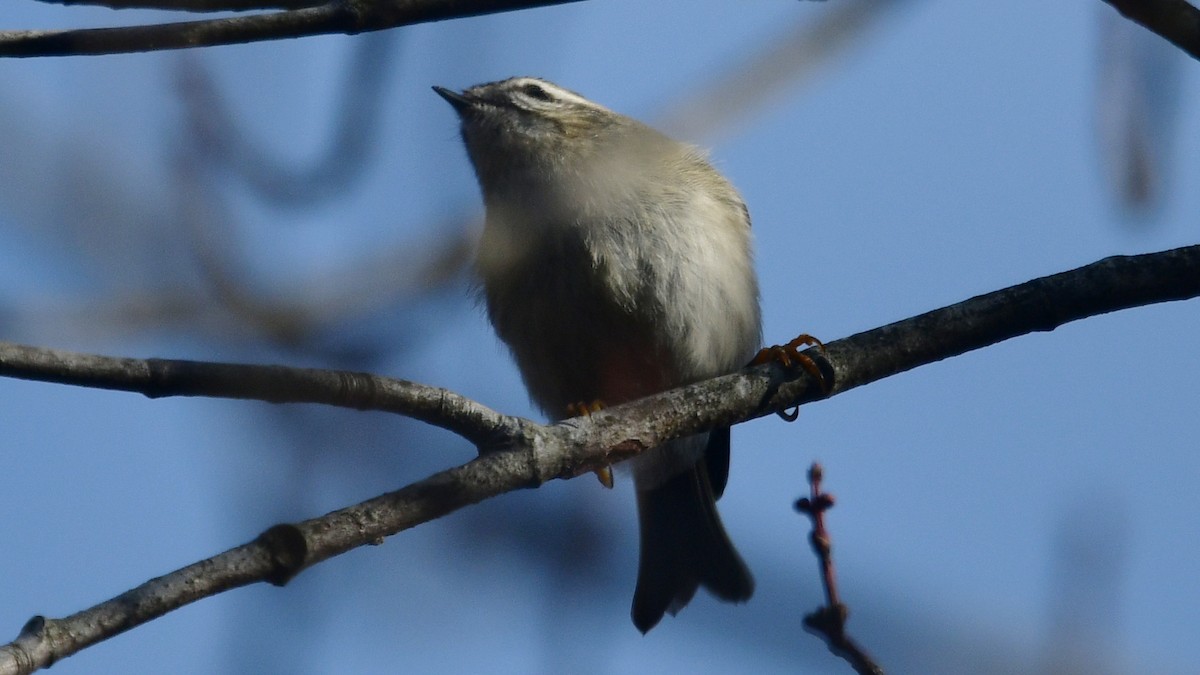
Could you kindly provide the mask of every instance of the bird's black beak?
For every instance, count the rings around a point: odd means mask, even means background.
[[[453,106],[460,115],[467,113],[473,108],[473,101],[461,93],[436,85],[432,87],[435,92]]]

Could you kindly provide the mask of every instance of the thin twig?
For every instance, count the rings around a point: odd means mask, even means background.
[[[810,543],[819,560],[821,571],[821,578],[826,598],[826,604],[804,617],[804,624],[807,630],[824,640],[831,652],[845,660],[861,675],[883,675],[884,671],[846,632],[846,624],[849,614],[849,608],[841,602],[837,589],[836,572],[832,557],[832,541],[825,524],[824,515],[835,503],[833,496],[822,491],[823,467],[818,463],[813,463],[808,473],[810,496],[796,501],[795,509],[809,517],[812,524]]]
[[[109,357],[0,342],[0,376],[140,393],[148,397],[193,396],[257,400],[275,403],[316,403],[361,410],[378,410],[401,414],[447,429],[479,445],[486,445],[499,429],[513,428],[517,421],[449,390],[408,381],[359,372],[178,360]]]

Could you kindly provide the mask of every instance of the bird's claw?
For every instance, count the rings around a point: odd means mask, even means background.
[[[581,416],[588,416],[592,413],[602,410],[604,406],[600,400],[594,400],[589,403],[585,402],[573,403],[567,405],[566,411],[568,415],[572,417]],[[603,487],[610,489],[614,488],[614,480],[611,466],[607,466],[594,470],[594,473]]]
[[[821,352],[825,353],[825,346],[820,340],[808,334],[802,334],[784,345],[775,345],[761,349],[749,365],[760,365],[773,362],[778,363],[785,368],[790,369],[797,367],[801,368],[815,378],[825,394],[829,393],[831,387],[823,372],[814,360],[800,351],[802,347],[816,346]]]

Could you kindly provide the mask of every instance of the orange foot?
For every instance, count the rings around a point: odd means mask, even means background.
[[[814,360],[800,351],[800,347],[817,346],[821,352],[825,352],[825,347],[821,341],[809,334],[802,334],[785,345],[776,345],[764,348],[755,356],[750,365],[760,365],[775,361],[786,368],[801,367],[816,379],[825,393],[830,392],[830,386],[820,368]]]
[[[587,416],[594,412],[601,410],[604,406],[600,400],[595,400],[590,403],[583,402],[568,404],[566,411],[568,415],[572,417],[579,416]],[[611,467],[604,467],[593,471],[599,481],[605,488],[611,489],[615,486]]]

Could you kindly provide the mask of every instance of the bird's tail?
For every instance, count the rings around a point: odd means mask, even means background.
[[[692,599],[698,587],[702,585],[724,602],[743,602],[751,597],[754,587],[753,578],[725,531],[716,509],[714,493],[705,459],[701,458],[692,468],[651,489],[638,491],[641,548],[638,578],[631,611],[634,625],[644,633],[654,627],[667,611],[674,615]]]

